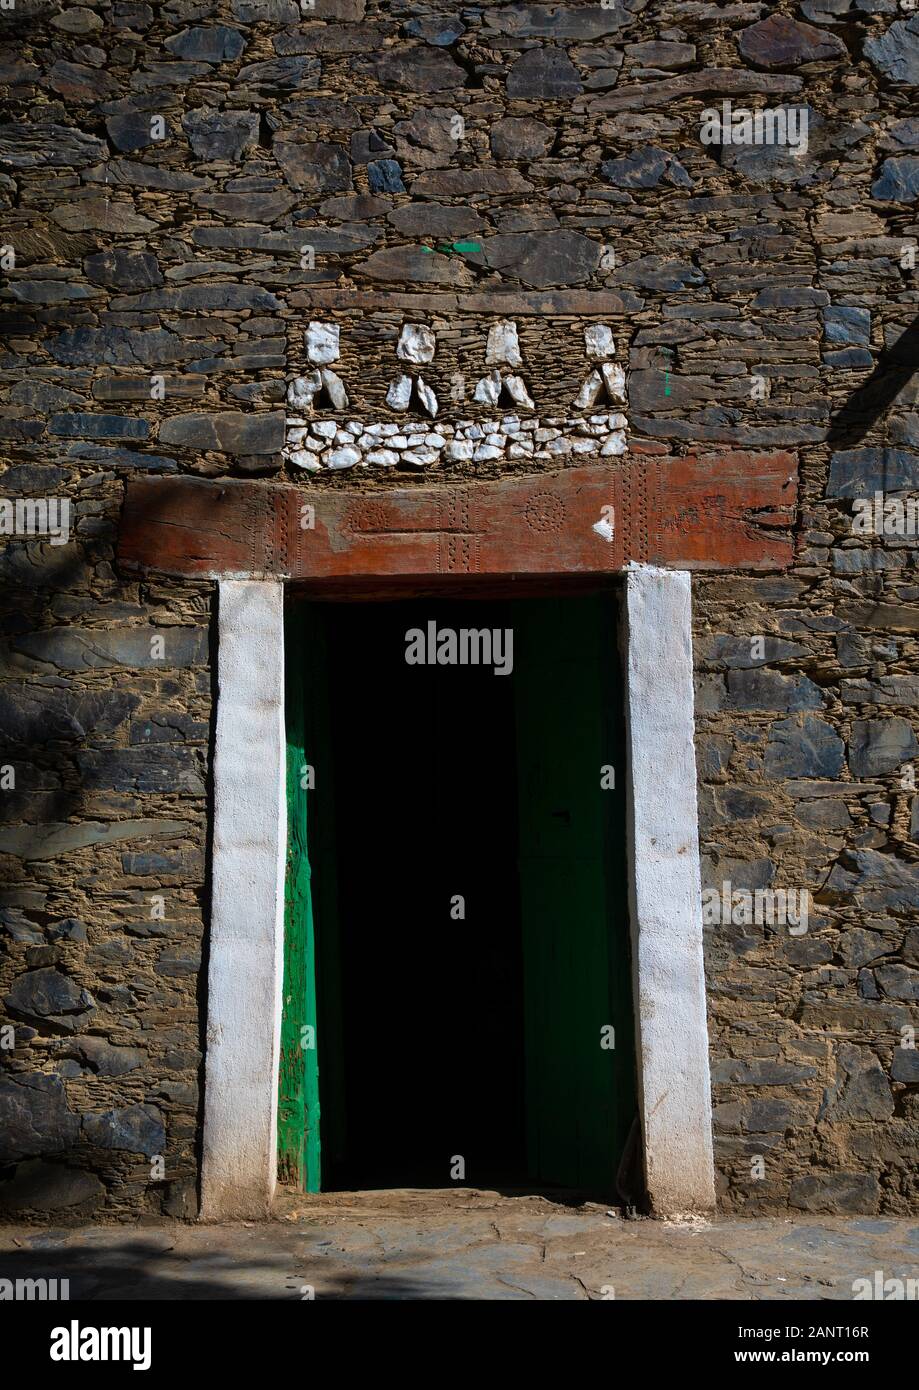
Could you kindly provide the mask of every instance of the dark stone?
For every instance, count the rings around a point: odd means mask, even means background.
[[[304,140],[296,133],[284,133],[276,135],[273,148],[278,162],[291,188],[314,196],[351,190],[352,185],[352,171],[346,150],[343,146],[320,141]]]
[[[195,313],[204,310],[235,311],[249,310],[265,313],[273,313],[283,307],[282,302],[270,292],[257,285],[225,281],[211,281],[203,284],[156,290],[126,301],[114,301],[112,307],[116,310],[127,307],[138,310],[169,310]]]
[[[80,1129],[80,1119],[70,1111],[63,1082],[57,1075],[35,1073],[0,1074],[0,1162],[11,1163],[65,1150],[76,1142]]]
[[[828,306],[823,313],[825,338],[829,342],[844,344],[869,344],[871,317],[869,310],[856,307],[840,306]]]
[[[742,56],[757,66],[769,69],[791,67],[801,64],[847,57],[848,52],[843,41],[834,34],[797,21],[785,15],[774,14],[742,31],[737,44]]]
[[[671,41],[651,40],[625,45],[625,55],[630,61],[643,67],[667,70],[675,70],[690,65],[696,58],[696,48],[694,44]]]
[[[87,1035],[66,1043],[65,1050],[69,1053],[74,1053],[93,1073],[108,1076],[119,1076],[134,1070],[146,1061],[146,1053],[139,1049],[126,1046],[114,1046],[103,1038]]]
[[[882,163],[880,176],[872,186],[871,193],[873,198],[882,201],[893,201],[909,203],[919,197],[919,156],[902,156],[887,159]]]
[[[66,918],[52,924],[49,928],[49,935],[52,940],[58,940],[85,943],[88,938],[85,925],[76,918]]]
[[[56,61],[51,68],[48,81],[51,88],[68,102],[94,104],[112,98],[117,93],[117,83],[111,75],[91,66],[63,61]]]
[[[871,849],[854,849],[849,857],[856,867],[854,872],[847,869],[840,863],[835,864],[825,884],[827,892],[842,901],[851,903],[853,894],[857,893],[859,906],[870,911],[919,910],[919,867],[904,861],[891,854],[883,854]]]
[[[577,232],[561,230],[528,234],[511,234],[488,237],[483,243],[485,258],[490,267],[518,278],[526,285],[541,288],[556,285],[574,285],[590,280],[597,271],[602,253],[602,245]]]
[[[405,26],[405,32],[409,37],[421,39],[432,46],[443,47],[449,46],[465,33],[465,26],[457,16],[434,15],[427,17],[410,19]]]
[[[88,790],[103,789],[143,793],[203,794],[204,787],[194,748],[166,745],[124,749],[114,749],[83,751],[76,755],[83,786]]]
[[[826,1091],[818,1118],[833,1122],[848,1121],[888,1121],[894,1113],[894,1101],[888,1080],[876,1056],[870,1049],[840,1042],[837,1055],[837,1074],[833,1086]]]
[[[107,157],[108,151],[104,140],[79,129],[37,119],[23,124],[12,123],[0,125],[0,160],[4,167],[23,170],[61,166],[79,168],[97,165]]]
[[[394,147],[381,138],[375,130],[371,128],[357,130],[351,135],[350,144],[350,158],[353,165],[367,165],[372,161],[395,154]]]
[[[383,159],[369,162],[367,168],[369,185],[372,192],[377,194],[384,193],[405,193],[406,189],[402,180],[402,172],[401,167],[397,161],[390,159]]]
[[[116,689],[101,689],[97,691],[58,691],[37,685],[6,685],[0,688],[0,726],[4,740],[19,744],[43,744],[57,738],[75,741],[89,734],[110,734],[131,715],[140,703],[140,696]]]
[[[899,1082],[911,1085],[919,1085],[919,1048],[914,1047],[910,1048],[901,1045],[894,1048],[891,1075],[893,1080]]]
[[[200,969],[201,963],[200,951],[174,946],[166,946],[162,951],[154,967],[156,973],[171,978],[184,978],[196,975]]]
[[[830,304],[830,296],[826,291],[807,287],[777,287],[760,290],[753,302],[755,308],[787,308],[824,307]]]
[[[224,25],[196,26],[165,39],[164,46],[181,59],[216,64],[237,59],[244,51],[247,45],[243,35],[237,30]]]
[[[147,439],[150,431],[149,423],[142,419],[102,413],[90,414],[74,412],[52,415],[49,424],[49,433],[62,437],[131,439]]]
[[[617,281],[659,291],[678,291],[693,285],[705,284],[705,274],[690,262],[670,260],[660,255],[648,255],[629,262],[617,273]]]
[[[632,22],[632,17],[622,0],[612,0],[608,6],[547,4],[491,6],[485,8],[484,17],[487,25],[501,33],[517,39],[536,38],[553,38],[565,43],[576,41],[588,41],[610,34]]]
[[[902,763],[919,754],[919,746],[910,723],[903,718],[891,717],[882,719],[853,721],[849,745],[849,764],[854,777],[867,777],[891,773],[897,770]]]
[[[250,83],[256,86],[284,90],[317,87],[321,73],[321,64],[319,58],[291,56],[252,64],[240,69],[237,80],[239,84]]]
[[[827,497],[852,498],[872,498],[876,492],[898,492],[919,489],[919,455],[908,450],[872,447],[840,451],[832,455],[826,493]]]
[[[893,22],[881,36],[867,38],[864,44],[864,55],[882,72],[893,81],[910,85],[919,85],[919,14],[909,19]]]
[[[295,0],[231,0],[231,7],[234,18],[239,22],[246,25],[260,23],[291,25],[299,23],[301,16],[300,10]]]
[[[208,635],[206,627],[169,626],[158,633],[164,637],[165,656],[159,657],[152,655],[150,639],[158,630],[147,626],[101,629],[58,626],[16,638],[15,647],[37,661],[49,663],[63,670],[80,671],[111,668],[119,665],[136,669],[157,670],[181,668],[207,663]]]
[[[820,688],[804,675],[789,676],[778,672],[760,669],[731,670],[727,678],[728,698],[727,707],[742,710],[766,710],[791,711],[824,708],[824,699]]]
[[[156,256],[149,252],[134,252],[119,248],[111,248],[87,257],[84,263],[84,269],[88,278],[95,283],[114,288],[137,291],[162,285],[163,279]]]
[[[194,200],[198,205],[232,221],[243,220],[252,223],[271,223],[283,216],[295,205],[297,200],[285,191],[280,190],[275,192],[238,192],[211,194],[197,194]]]
[[[286,416],[284,412],[222,412],[218,413],[197,413],[173,416],[162,422],[159,432],[160,442],[189,448],[243,455],[277,453],[284,445]]]
[[[162,139],[155,138],[151,129],[151,114],[141,111],[132,111],[107,116],[105,123],[109,138],[119,151],[129,152],[162,143]]]
[[[788,1200],[791,1206],[816,1214],[872,1214],[877,1211],[880,1199],[880,1189],[876,1178],[873,1174],[836,1172],[828,1174],[813,1174],[799,1177],[792,1182]]]
[[[69,977],[52,968],[44,968],[31,971],[16,977],[4,1001],[10,1009],[29,1017],[44,1018],[83,1012],[94,1007],[95,1002],[90,994]]]
[[[257,113],[246,111],[219,112],[213,108],[205,106],[188,111],[182,118],[182,124],[195,155],[206,161],[216,160],[233,161],[238,160],[243,152],[258,143],[259,117]]]
[[[798,715],[773,723],[765,753],[764,767],[767,776],[775,778],[837,778],[844,768],[844,743],[829,723],[812,715]]]
[[[757,645],[755,654],[751,637],[737,637],[726,634],[715,634],[704,644],[705,661],[723,665],[729,668],[744,670],[758,668],[766,664],[793,659],[807,654],[809,648],[799,643],[791,642],[769,635],[764,635],[761,648]]]
[[[713,1083],[761,1086],[779,1086],[799,1084],[816,1076],[818,1070],[813,1066],[754,1058],[746,1060],[722,1059],[712,1064],[711,1077]]]
[[[487,230],[487,225],[473,208],[460,206],[448,206],[433,202],[414,202],[392,210],[387,214],[388,220],[400,233],[410,236],[463,237],[480,234]]]
[[[360,273],[378,279],[394,282],[398,284],[413,283],[439,284],[467,288],[475,283],[472,273],[459,257],[425,253],[420,247],[403,246],[388,248],[375,252],[358,267]]]
[[[564,99],[580,95],[584,88],[577,70],[563,50],[552,46],[526,51],[511,67],[507,80],[507,95],[512,98]],[[567,12],[562,8],[561,13]]]
[[[11,1213],[31,1211],[42,1213],[70,1210],[85,1206],[87,1215],[100,1205],[106,1194],[105,1187],[94,1174],[37,1159],[20,1164],[13,1179],[0,1185],[0,1210]]]
[[[880,148],[900,152],[907,149],[919,149],[919,117],[911,117],[893,123],[878,142]]]
[[[657,186],[662,180],[679,187],[692,187],[692,180],[685,169],[674,156],[656,145],[639,146],[623,158],[605,161],[601,166],[602,175],[617,187],[632,188],[648,188]]]
[[[48,349],[55,361],[69,365],[139,365],[157,367],[195,356],[197,349],[194,344],[190,345],[177,336],[163,329],[137,330],[122,328],[78,328],[64,331],[49,342]]]
[[[456,63],[449,54],[424,47],[407,48],[395,47],[374,62],[374,72],[378,81],[385,87],[396,87],[420,94],[460,89],[466,85],[467,72]]]
[[[552,127],[531,117],[507,117],[495,122],[490,128],[490,140],[492,152],[497,159],[518,160],[538,159],[546,155],[554,142],[555,132]]]
[[[919,971],[897,962],[876,967],[875,975],[879,986],[885,997],[919,1003]]]
[[[165,1146],[165,1132],[161,1113],[155,1106],[135,1104],[121,1109],[115,1109],[97,1114],[84,1114],[82,1118],[83,1132],[90,1143],[105,1149],[140,1153],[150,1157],[162,1153]]]

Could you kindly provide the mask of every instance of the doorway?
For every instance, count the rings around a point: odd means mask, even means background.
[[[615,1197],[617,1170],[637,1113],[624,825],[623,723],[614,598],[609,591],[576,597],[290,603],[285,622],[288,842],[279,1110],[279,1178],[307,1190],[468,1185],[509,1190],[573,1190],[603,1198]]]

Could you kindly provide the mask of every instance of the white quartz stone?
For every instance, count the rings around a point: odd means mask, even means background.
[[[456,461],[467,460],[472,459],[475,451],[475,447],[473,443],[463,440],[455,440],[446,447],[446,455],[448,459]]]
[[[529,409],[535,409],[533,400],[530,396],[522,377],[515,375],[507,375],[504,379],[504,387],[515,404],[521,405]]]
[[[476,449],[473,456],[474,461],[491,461],[503,457],[503,449],[487,444],[479,444]]]
[[[331,469],[343,469],[352,467],[361,461],[361,455],[359,451],[351,446],[330,451],[325,457],[326,466]]]
[[[305,340],[308,359],[313,363],[319,365],[328,364],[337,360],[339,356],[339,325],[314,321],[310,321],[305,334]]]
[[[626,398],[625,387],[625,375],[624,370],[621,366],[610,363],[603,363],[600,368],[609,397],[613,400],[625,402]]]
[[[390,384],[386,397],[386,403],[391,409],[400,411],[408,409],[412,393],[412,378],[407,375],[402,375]]]
[[[618,456],[624,454],[627,450],[626,438],[624,433],[617,431],[609,437],[602,447],[600,452],[602,457]]]
[[[321,468],[320,460],[316,454],[305,450],[297,450],[290,454],[290,462],[296,466],[311,471],[315,471]]]
[[[438,460],[439,454],[437,450],[421,447],[420,448],[405,451],[402,456],[403,460],[417,466],[425,466]]]
[[[501,377],[498,371],[494,370],[487,376],[480,379],[475,387],[474,400],[488,405],[497,405],[501,390]]]
[[[334,439],[338,431],[338,427],[334,421],[317,421],[311,427],[314,434],[320,436],[326,440],[330,440]]]
[[[322,383],[319,371],[314,371],[307,376],[295,378],[289,385],[287,391],[287,401],[289,405],[298,410],[311,410],[314,396],[320,389]]]
[[[614,357],[615,353],[615,345],[611,328],[606,324],[594,324],[586,327],[584,333],[587,356],[590,360],[601,361]]]
[[[441,434],[437,433],[427,433],[424,438],[424,444],[430,447],[439,449],[443,447],[447,442],[446,438]]]
[[[421,406],[430,416],[435,417],[438,412],[438,402],[435,392],[419,376],[416,380],[416,386],[418,398]]]
[[[407,323],[403,325],[396,351],[397,357],[401,360],[418,364],[431,362],[435,354],[436,340],[433,330],[425,325]]]
[[[388,467],[393,466],[399,462],[399,454],[393,450],[384,448],[373,450],[366,455],[366,463]]]
[[[489,330],[486,351],[486,365],[491,366],[497,365],[522,366],[522,361],[519,346],[517,327],[515,322],[503,320],[491,326]]]
[[[341,410],[348,408],[349,400],[344,384],[339,376],[328,367],[321,367],[320,372],[322,384],[334,409]]]
[[[582,384],[574,402],[574,408],[579,409],[586,409],[596,405],[602,394],[604,383],[599,371],[593,370]]]

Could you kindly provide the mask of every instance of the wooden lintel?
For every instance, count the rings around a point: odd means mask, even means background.
[[[426,579],[438,576],[588,576],[614,573],[634,561],[674,568],[778,570],[792,562],[791,526],[797,490],[797,460],[787,452],[764,454],[735,451],[703,456],[638,456],[614,466],[592,465],[483,482],[439,483],[368,491],[294,487],[245,480],[219,481],[187,477],[129,479],[117,552],[123,568],[189,577],[278,575],[296,580]]]

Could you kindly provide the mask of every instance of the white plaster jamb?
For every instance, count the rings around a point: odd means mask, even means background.
[[[283,969],[284,868],[286,853],[283,585],[275,581],[226,580],[219,583],[216,736],[214,759],[214,816],[206,1042],[201,1219],[210,1221],[263,1217],[268,1213],[276,1182],[277,1097]]]
[[[639,1093],[647,1187],[654,1212],[661,1215],[713,1211],[715,1202],[709,1058],[702,939],[702,911],[697,816],[690,574],[633,564],[626,572],[625,605],[626,725],[631,926]]]

